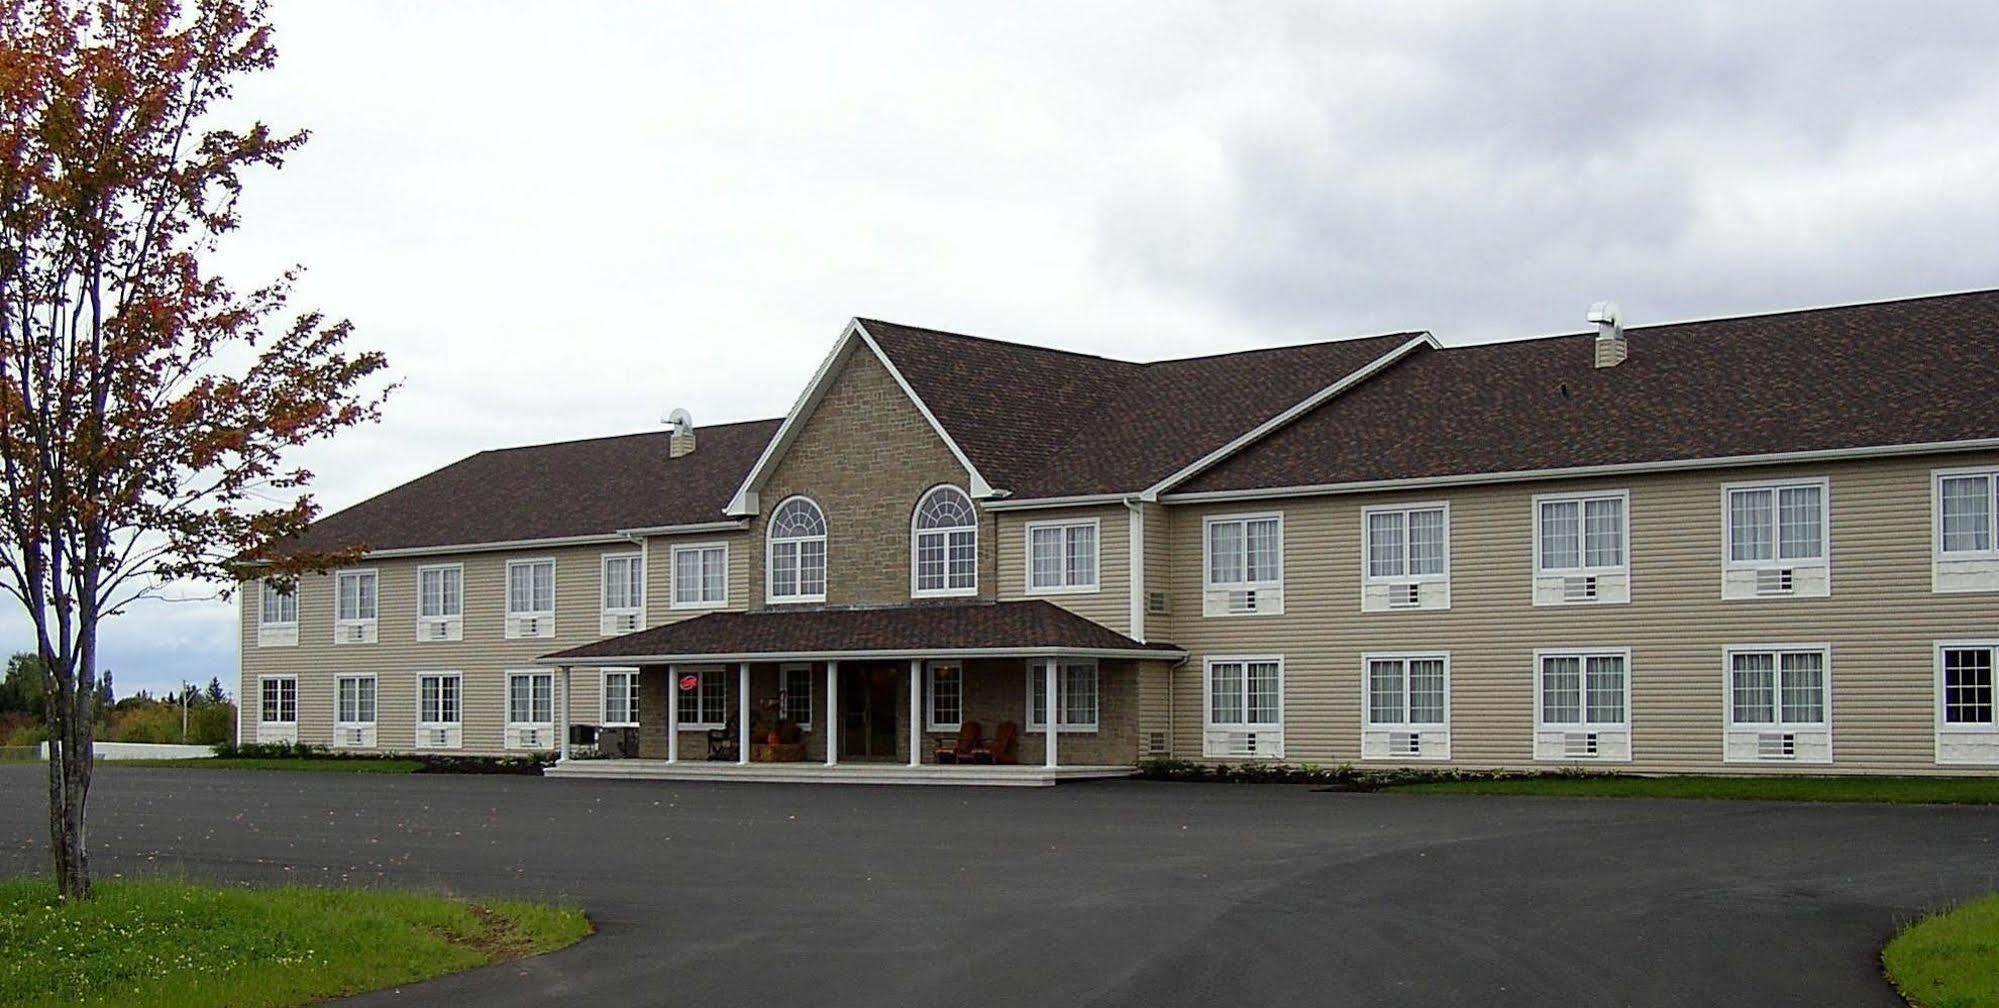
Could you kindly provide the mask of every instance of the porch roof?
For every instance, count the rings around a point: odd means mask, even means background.
[[[1187,653],[1171,644],[1139,642],[1044,600],[856,608],[822,608],[713,613],[579,646],[537,658],[538,664],[564,666],[612,666],[676,662],[978,657],[1084,657],[1180,659]]]

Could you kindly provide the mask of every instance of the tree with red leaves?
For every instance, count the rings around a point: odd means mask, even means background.
[[[277,133],[261,122],[233,130],[215,120],[236,79],[275,65],[266,4],[231,0],[0,0],[0,585],[17,598],[34,623],[50,734],[49,827],[55,874],[64,899],[86,899],[91,891],[85,837],[100,622],[172,582],[206,581],[230,588],[249,572],[284,581],[351,559],[328,553],[277,554],[271,544],[304,528],[317,511],[305,488],[312,474],[285,464],[286,451],[376,418],[387,392],[382,354],[349,350],[350,324],[287,309],[294,272],[242,293],[203,265],[237,223],[237,202],[246,169],[278,166],[307,140],[305,132]]]

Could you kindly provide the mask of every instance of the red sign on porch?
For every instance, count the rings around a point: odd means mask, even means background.
[[[693,691],[697,689],[699,684],[699,676],[692,674],[680,676],[678,683],[679,689],[683,691]]]

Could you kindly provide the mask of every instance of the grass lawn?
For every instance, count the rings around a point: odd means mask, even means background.
[[[1384,790],[1395,793],[1765,800],[1945,804],[1999,804],[1999,778],[1852,777],[1848,778],[1778,776],[1756,777],[1691,777],[1552,776],[1531,778],[1428,782],[1394,786]]]
[[[369,890],[219,888],[168,881],[99,881],[95,901],[67,908],[58,902],[51,882],[13,881],[0,886],[0,1008],[137,1005],[165,1008],[276,1008],[402,984],[561,948],[582,939],[592,929],[580,911],[514,902],[469,902],[437,896]]]
[[[416,772],[423,764],[412,760],[382,759],[314,759],[212,757],[208,758],[145,760],[101,760],[98,765],[125,767],[184,768],[227,770],[285,770],[319,772],[406,774]]]
[[[1999,896],[1992,896],[1917,922],[1888,943],[1882,955],[1886,972],[1905,997],[1920,1008],[1994,1008],[1999,1005]]]

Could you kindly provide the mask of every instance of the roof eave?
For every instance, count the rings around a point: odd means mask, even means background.
[[[726,662],[817,661],[966,658],[1098,658],[1176,661],[1187,659],[1189,652],[1177,649],[1088,648],[1053,645],[977,648],[868,649],[812,651],[656,654],[567,657],[557,654],[535,658],[534,665],[559,667],[618,667],[640,665],[721,663]]]

